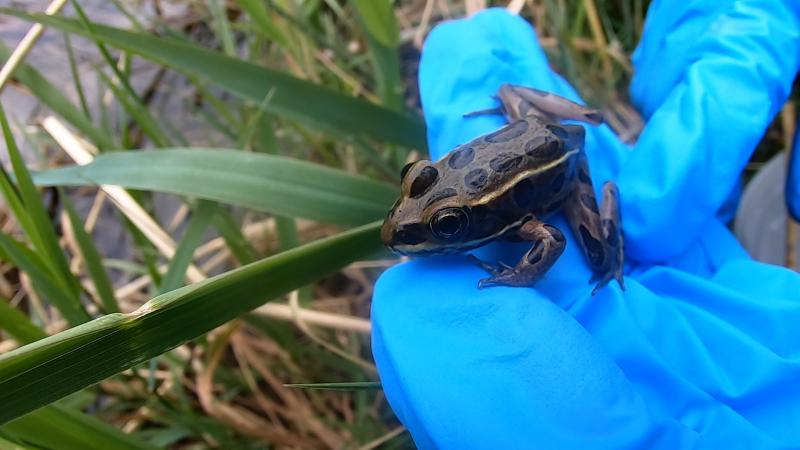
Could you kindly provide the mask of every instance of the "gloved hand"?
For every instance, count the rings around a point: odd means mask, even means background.
[[[586,148],[596,189],[608,178],[619,183],[628,260],[624,293],[614,281],[591,298],[591,274],[563,218],[552,222],[565,233],[569,244],[558,262],[534,288],[493,287],[478,291],[477,282],[487,274],[463,256],[421,258],[389,269],[377,281],[373,305],[373,350],[384,390],[392,407],[421,449],[642,448],[800,448],[800,277],[790,270],[752,261],[716,216],[766,127],[786,98],[800,58],[800,4],[795,0],[698,0],[690,2],[653,1],[647,20],[646,35],[635,55],[636,75],[630,92],[649,123],[633,149],[621,144],[606,127],[587,127]],[[501,10],[489,10],[468,19],[441,24],[432,32],[423,49],[420,82],[432,156],[436,160],[457,145],[501,126],[502,117],[462,118],[463,113],[497,106],[490,97],[504,81],[534,87],[577,99],[575,92],[551,70],[529,24]],[[527,246],[494,244],[480,250],[485,260],[514,263]]]

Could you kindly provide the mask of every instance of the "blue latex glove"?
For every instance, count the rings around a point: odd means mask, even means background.
[[[591,298],[591,274],[563,218],[552,222],[567,234],[568,246],[558,262],[535,288],[495,287],[477,291],[476,284],[486,273],[462,256],[420,258],[391,268],[377,282],[372,310],[374,355],[389,402],[420,448],[462,449],[599,448],[800,448],[800,276],[789,270],[752,261],[716,216],[763,132],[787,96],[800,58],[800,3],[795,0],[732,1],[698,0],[690,2],[654,1],[646,23],[646,36],[635,55],[636,76],[630,91],[648,123],[635,149],[622,145],[606,127],[587,127],[587,151],[596,188],[609,178],[619,183],[628,262],[625,292],[613,282]],[[463,113],[496,106],[490,97],[504,81],[535,87],[577,99],[574,90],[552,72],[529,24],[500,10],[490,10],[466,20],[443,23],[432,32],[422,53],[420,82],[432,156],[438,159],[455,146],[494,129],[504,121],[499,117],[462,118]],[[515,262],[526,246],[492,244],[480,256]]]
[[[788,212],[795,221],[800,221],[800,133],[796,133],[788,168],[785,192],[785,196]],[[800,122],[797,126],[800,127]]]

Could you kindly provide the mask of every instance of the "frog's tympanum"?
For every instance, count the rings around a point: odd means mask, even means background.
[[[531,240],[532,246],[514,267],[475,260],[492,275],[480,281],[478,287],[493,285],[530,286],[540,279],[562,254],[566,243],[565,235],[545,221],[555,213],[563,211],[594,275],[591,282],[598,281],[593,293],[615,278],[624,289],[622,274],[623,244],[617,186],[607,181],[602,188],[602,206],[597,205],[584,146],[585,129],[580,125],[560,124],[561,119],[571,119],[593,124],[601,124],[601,117],[597,112],[550,93],[513,85],[503,85],[498,93],[501,107],[471,114],[504,113],[511,122],[502,128],[458,147],[440,161],[421,160],[407,165],[402,171],[401,196],[387,216],[381,231],[382,241],[395,252],[406,255],[431,255],[468,251],[500,238]]]

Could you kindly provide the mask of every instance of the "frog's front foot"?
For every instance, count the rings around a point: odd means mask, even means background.
[[[472,259],[493,276],[480,280],[478,284],[479,289],[490,286],[530,286],[543,277],[564,251],[566,241],[562,233],[555,227],[536,220],[532,220],[522,225],[518,233],[519,237],[533,242],[533,246],[520,260],[514,268],[501,263],[497,266],[481,261],[472,255]]]
[[[474,263],[480,267],[494,276],[498,276],[504,272],[513,269],[505,263],[500,262],[496,265],[483,261],[472,254],[468,254],[467,257]]]

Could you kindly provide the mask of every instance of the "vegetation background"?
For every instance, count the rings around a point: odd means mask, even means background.
[[[369,346],[369,304],[374,277],[398,259],[382,250],[376,232],[395,195],[401,166],[425,155],[425,136],[416,84],[416,70],[423,38],[437,22],[464,16],[489,6],[504,6],[532,21],[555,69],[571,81],[623,139],[634,142],[643,122],[627,101],[626,90],[632,71],[630,56],[643,31],[647,0],[518,0],[498,2],[475,0],[111,0],[4,1],[0,3],[0,45],[2,104],[0,119],[6,150],[0,175],[0,406],[0,449],[260,448],[333,449],[414,448],[411,439],[394,417],[381,393]],[[751,174],[792,140],[796,115],[791,101],[767,133],[747,172]],[[37,22],[47,28],[41,43],[21,38]]]

